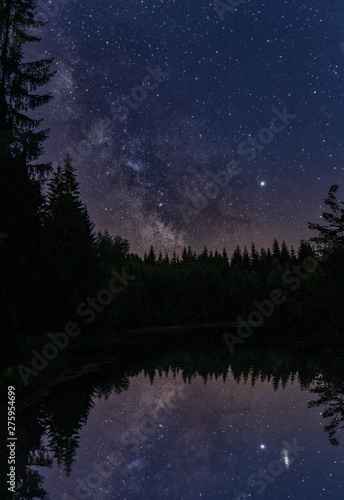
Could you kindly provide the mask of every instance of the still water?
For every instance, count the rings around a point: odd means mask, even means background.
[[[343,383],[337,369],[328,362],[329,370],[325,375],[319,372],[323,358],[296,358],[293,354],[270,352],[261,353],[253,352],[227,363],[225,355],[216,355],[207,368],[204,358],[185,354],[182,363],[165,358],[163,362],[139,363],[131,370],[108,367],[105,373],[90,376],[58,388],[48,398],[28,411],[22,433],[28,443],[26,450],[38,466],[26,468],[39,491],[39,480],[42,494],[32,498],[120,500],[187,500],[204,499],[239,500],[250,498],[273,500],[344,499],[344,456],[340,428],[343,417]],[[209,359],[215,354],[208,352]]]

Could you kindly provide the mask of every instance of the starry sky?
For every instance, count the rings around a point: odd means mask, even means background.
[[[158,251],[179,251],[189,243],[197,252],[206,244],[208,248],[233,250],[236,245],[271,246],[274,237],[297,246],[301,238],[310,237],[306,222],[320,220],[323,200],[331,183],[342,183],[344,168],[343,136],[344,96],[343,88],[344,58],[343,2],[338,0],[302,2],[294,0],[225,0],[221,2],[194,0],[83,0],[56,0],[39,4],[37,17],[48,22],[40,31],[43,41],[28,48],[28,57],[53,57],[57,74],[48,86],[54,97],[50,104],[39,110],[45,126],[52,130],[46,143],[44,159],[56,163],[70,153],[77,169],[83,199],[97,228],[127,238],[133,251],[142,254],[152,243]]]

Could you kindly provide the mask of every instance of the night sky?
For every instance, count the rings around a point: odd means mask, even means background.
[[[343,133],[344,100],[343,91],[344,63],[343,2],[338,0],[300,2],[295,0],[229,1],[238,5],[222,13],[211,1],[189,0],[102,0],[93,1],[55,0],[47,16],[39,5],[39,18],[49,21],[40,32],[42,43],[30,45],[30,57],[54,56],[54,67],[58,72],[49,86],[55,97],[51,103],[38,111],[52,132],[45,146],[45,160],[57,162],[69,152],[73,157],[81,187],[81,195],[97,228],[129,239],[132,251],[142,254],[153,243],[157,250],[178,251],[190,244],[197,252],[206,244],[208,248],[233,250],[236,245],[271,246],[274,237],[295,245],[311,235],[307,228],[307,221],[320,221],[324,198],[331,183],[342,183],[344,170]],[[220,171],[228,172],[218,178],[219,185],[213,180]]]

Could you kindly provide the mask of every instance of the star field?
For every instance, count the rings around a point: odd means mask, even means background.
[[[49,86],[56,99],[39,112],[51,130],[44,159],[56,162],[70,152],[77,167],[82,196],[97,227],[129,239],[132,250],[142,253],[153,243],[157,250],[180,251],[183,246],[190,244],[197,250],[204,246],[231,250],[238,244],[270,245],[274,237],[297,245],[300,239],[310,237],[306,222],[318,220],[321,213],[321,204],[331,183],[342,183],[344,167],[343,155],[344,61],[343,5],[341,1],[302,3],[292,0],[243,1],[220,17],[213,2],[157,0],[130,0],[125,3],[111,0],[77,2],[72,0],[59,3],[54,15],[41,11],[48,24],[41,30],[42,42],[30,48],[30,56],[52,56],[58,73]],[[214,176],[234,163],[241,172],[233,175],[225,187],[214,185]],[[276,121],[275,128],[285,127],[278,132],[267,132],[275,110],[296,116],[287,123]]]

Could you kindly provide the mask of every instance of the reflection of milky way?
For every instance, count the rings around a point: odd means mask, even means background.
[[[323,420],[317,408],[308,409],[310,393],[301,388],[297,379],[274,391],[274,382],[257,380],[253,387],[250,380],[237,382],[230,372],[224,383],[222,378],[208,380],[206,385],[200,375],[193,378],[190,383],[184,383],[180,373],[159,377],[157,373],[153,383],[143,373],[128,380],[129,389],[123,392],[96,399],[85,426],[81,429],[80,444],[70,477],[66,476],[55,462],[52,469],[40,468],[45,477],[44,486],[51,495],[51,500],[59,500],[65,492],[72,498],[78,498],[75,492],[77,481],[85,481],[95,470],[92,464],[107,463],[111,452],[119,451],[124,459],[94,491],[92,498],[99,500],[150,500],[154,499],[179,500],[195,500],[201,497],[210,500],[238,499],[239,492],[256,496],[257,488],[249,487],[248,478],[259,470],[266,471],[272,462],[282,460],[283,470],[272,484],[266,484],[263,500],[319,498],[325,487],[326,498],[339,499],[343,479],[341,459],[343,448],[329,445],[324,435]],[[294,439],[301,448],[296,457],[292,452]],[[138,446],[132,446],[139,439]]]
[[[180,250],[184,244],[191,244],[199,251],[205,243],[211,248],[226,246],[231,251],[236,244],[270,245],[275,236],[294,244],[307,235],[307,220],[317,220],[322,210],[320,206],[330,184],[341,182],[344,168],[342,147],[344,55],[339,46],[343,43],[341,25],[344,9],[341,2],[316,2],[300,6],[298,1],[280,2],[268,0],[263,3],[242,2],[234,12],[227,12],[221,22],[212,2],[172,2],[168,0],[129,0],[124,4],[118,1],[102,0],[96,3],[86,0],[82,3],[68,1],[42,30],[43,41],[29,48],[28,56],[52,56],[58,73],[50,87],[55,99],[39,113],[45,115],[45,125],[51,128],[51,136],[47,142],[45,159],[56,161],[70,151],[77,166],[83,198],[98,229],[106,229],[129,239],[133,250],[142,253],[153,242],[158,250]],[[233,158],[239,161],[242,171],[201,210],[189,218],[183,216],[180,207],[183,203],[193,207],[195,189],[203,193],[213,174],[219,173]],[[251,162],[237,150],[244,141],[253,140],[270,123],[274,107],[281,111],[285,108],[296,117],[267,144],[258,143],[255,159]],[[126,96],[142,85],[147,69],[158,66],[170,75],[151,90],[147,90],[140,102],[133,101],[129,112],[116,116],[112,105],[122,94]]]

